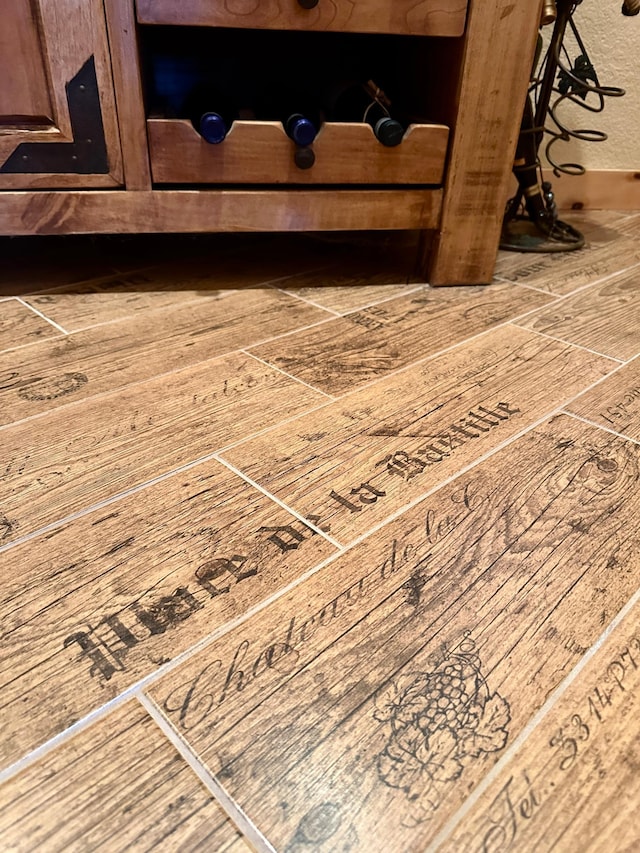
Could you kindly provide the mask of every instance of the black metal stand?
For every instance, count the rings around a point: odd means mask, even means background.
[[[586,141],[604,141],[608,137],[599,130],[571,130],[561,122],[556,111],[563,101],[569,100],[592,112],[602,112],[605,96],[623,96],[624,90],[612,87],[601,87],[573,19],[574,10],[583,0],[556,0],[557,11],[553,32],[542,66],[542,76],[535,78],[539,50],[534,65],[534,77],[525,107],[514,167],[519,186],[517,194],[508,202],[504,219],[500,248],[524,252],[565,252],[582,248],[585,242],[582,234],[570,224],[559,219],[551,184],[543,180],[538,152],[545,133],[552,137],[544,149],[557,177],[561,172],[574,175],[584,174],[583,166],[572,163],[557,165],[551,159],[548,152],[557,141],[577,138]],[[568,67],[562,62],[561,53],[569,57],[563,43],[569,27],[581,52],[573,67]],[[585,102],[588,94],[594,94],[598,99],[598,106],[594,107]],[[548,116],[556,127],[552,130],[545,127]],[[534,109],[531,94],[537,94]],[[551,100],[555,93],[558,97],[552,106]]]

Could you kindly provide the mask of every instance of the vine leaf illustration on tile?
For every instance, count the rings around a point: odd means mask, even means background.
[[[503,750],[508,738],[508,726],[511,719],[509,702],[497,693],[492,693],[481,671],[481,661],[475,651],[475,644],[466,633],[465,638],[456,648],[446,651],[432,671],[407,674],[376,695],[374,719],[389,725],[390,731],[386,745],[376,761],[379,778],[389,787],[403,790],[409,801],[418,806],[417,821],[427,820],[439,807],[450,785],[461,776],[466,766],[486,754]]]

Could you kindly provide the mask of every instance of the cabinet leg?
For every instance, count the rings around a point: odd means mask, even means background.
[[[484,284],[492,280],[505,205],[507,200],[513,159],[530,75],[541,14],[541,2],[515,2],[511,0],[469,0],[466,42],[459,93],[458,117],[454,128],[443,201],[441,224],[435,240],[426,245],[420,263],[431,285]]]

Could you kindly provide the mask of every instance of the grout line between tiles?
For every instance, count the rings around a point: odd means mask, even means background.
[[[238,803],[216,779],[203,763],[199,760],[188,744],[179,736],[157,707],[154,702],[142,693],[137,693],[136,698],[145,709],[165,736],[171,743],[201,782],[212,795],[220,807],[227,815],[236,827],[251,843],[259,853],[278,853],[258,829]]]
[[[216,455],[235,445],[232,444],[179,466],[86,507],[52,522],[0,546],[0,554],[26,542],[110,505],[189,470],[194,467],[212,461],[216,461],[227,468],[233,467]],[[303,522],[318,532],[322,534],[323,538],[328,539],[339,548],[343,547],[338,543],[334,543],[328,535],[316,528],[311,522]],[[330,400],[318,406],[306,410],[304,414],[310,414],[333,402]],[[248,436],[244,440],[250,440],[268,431],[271,426]],[[277,424],[279,426],[298,419],[299,415],[295,415]],[[269,495],[262,487],[255,486],[264,494]],[[280,500],[273,497],[274,501],[284,507]],[[248,481],[247,476],[240,474],[243,480]],[[291,513],[302,519],[296,513]]]
[[[334,402],[345,402],[352,396],[387,380],[444,355],[458,348],[462,347],[509,325],[514,325],[516,321],[525,318],[531,310],[512,318],[507,319],[496,325],[475,334],[440,350],[411,362],[411,363],[387,372],[383,375],[363,383],[339,396],[334,398]],[[228,445],[218,452],[223,452],[239,445],[248,439],[243,438]],[[277,428],[278,424],[263,429],[260,434],[266,433]],[[289,420],[295,420],[302,417],[311,412],[306,412],[294,416]],[[579,348],[568,342],[561,341],[566,347]],[[529,328],[517,326],[524,331],[531,332]],[[535,307],[532,311],[540,310]],[[321,406],[311,411],[316,411]],[[323,407],[328,404],[322,404]]]
[[[317,308],[320,308],[331,313],[336,317],[341,317],[341,314],[333,309],[322,305],[312,300],[302,296],[294,290],[288,290],[282,287],[278,287],[274,289],[291,296]]]
[[[26,292],[24,296],[33,296],[57,294],[61,291],[65,292],[68,288],[73,295],[73,288],[91,284],[97,285],[110,281],[124,279],[163,269],[170,261],[148,264],[130,269],[120,269],[113,267],[110,273],[93,278],[67,283],[44,289],[40,288]],[[249,286],[260,288],[296,275],[309,273],[325,268],[326,264],[316,267],[306,268],[299,272],[291,273],[271,279],[260,280],[253,282]],[[238,288],[211,288],[215,290],[228,289],[232,293],[246,288],[246,286]],[[120,319],[128,319],[125,317],[106,322],[116,322]],[[165,306],[158,306],[158,310]],[[202,258],[195,259],[201,262]],[[186,301],[199,301],[199,299]],[[122,293],[129,291],[118,291]],[[102,325],[101,322],[95,325]],[[206,292],[207,288],[201,292]]]
[[[427,498],[431,496],[442,488],[452,483],[460,476],[467,473],[481,463],[486,461],[496,453],[504,449],[543,423],[561,412],[561,406],[542,416],[516,433],[458,470],[453,474],[438,483],[389,515],[343,547],[347,551],[359,544],[385,526],[392,522]]]
[[[153,321],[153,315],[163,312],[177,311],[177,307],[183,308],[192,305],[202,303],[202,297],[198,296],[192,300],[190,299],[175,305],[163,305],[148,309],[144,314],[145,318],[151,317]],[[136,315],[132,314],[124,317],[119,317],[104,321],[74,328],[69,334],[75,334],[132,320]],[[285,292],[271,284],[269,280],[257,282],[250,287],[240,287],[228,288],[236,294],[240,294],[246,291],[253,290],[258,290],[275,291],[281,293]],[[335,318],[327,309],[318,308],[329,315],[327,318],[309,325],[309,327],[317,325],[321,322],[326,322]],[[291,331],[302,331],[306,326],[301,329],[296,329]],[[283,334],[289,334],[292,332],[287,332]],[[281,335],[276,335],[275,339]],[[261,344],[266,341],[260,341]]]
[[[407,287],[404,291],[350,307],[344,311],[337,311],[310,300],[305,297],[305,301],[309,301],[313,305],[328,311],[333,311],[339,317],[345,318],[348,314],[363,310],[367,308],[405,297],[424,288],[429,285],[408,283],[404,286],[401,282],[396,284],[390,284],[384,286],[403,287]],[[296,295],[293,291],[283,290],[283,292]],[[357,287],[355,284],[350,287]]]
[[[628,266],[584,284],[569,292],[561,295],[553,294],[548,291],[540,291],[542,292],[557,296],[557,301],[566,300],[589,288],[594,287],[607,281],[612,278],[626,274],[640,265],[638,260]],[[513,284],[518,284],[522,285],[522,282],[518,282],[507,279],[499,279],[502,281]],[[531,289],[537,289],[530,285]]]
[[[536,713],[531,717],[522,730],[498,761],[489,771],[463,804],[445,824],[430,843],[425,853],[431,853],[437,849],[456,828],[467,815],[490,785],[508,765],[511,759],[561,698],[587,665],[595,656],[615,629],[619,625],[640,599],[640,587],[631,597],[567,676],[550,695]]]
[[[74,724],[39,746],[0,772],[0,784],[12,777],[70,738],[144,690],[194,655],[202,651],[222,636],[228,634],[288,594],[330,564],[352,550],[364,540],[439,490],[554,416],[561,413],[571,402],[597,385],[611,374],[607,374],[531,424],[438,484],[392,514],[345,546],[338,545],[338,550],[281,589],[214,631],[179,654],[169,662],[136,682],[110,701],[89,713]],[[305,524],[312,527],[308,521],[296,513]],[[221,459],[217,459],[231,469],[234,468]],[[184,468],[192,467],[199,462],[193,462]],[[113,498],[102,505],[107,505],[117,499]],[[172,475],[167,473],[162,479]],[[320,531],[326,539],[326,534]]]
[[[635,444],[640,445],[640,440],[634,438],[626,434],[618,432],[610,428],[600,424],[585,417],[568,410],[563,410],[562,414],[569,416],[613,435]]]
[[[567,344],[571,346],[588,352],[599,357],[602,357],[622,365],[627,363],[625,360],[603,353],[580,344],[554,336],[544,332],[514,323],[513,325],[518,325],[518,328],[523,328],[533,333],[550,339],[560,343]]]
[[[252,480],[219,455],[243,443],[268,433],[286,424],[293,422],[321,409],[333,402],[343,401],[351,395],[359,392],[363,388],[372,386],[404,371],[410,369],[435,357],[482,336],[489,334],[497,328],[513,324],[514,320],[508,320],[496,327],[493,327],[439,352],[432,356],[428,356],[409,365],[387,374],[346,393],[340,398],[332,398],[318,406],[309,409],[292,417],[229,444],[212,453],[198,458],[184,465],[150,479],[131,488],[96,503],[92,505],[35,530],[4,545],[0,545],[0,554],[12,548],[31,540],[37,536],[42,535],[70,522],[76,520],[149,487],[161,482],[170,477],[188,470],[197,465],[203,464],[214,459],[234,472],[244,480],[252,485],[272,500],[279,504],[288,512],[294,515],[331,542],[335,547],[344,548],[341,544],[315,526]],[[616,368],[605,375],[591,385],[581,391],[564,404],[565,406],[600,383],[617,371],[623,364],[619,364]],[[32,418],[47,416],[47,412],[37,414],[13,423],[0,426],[0,431],[10,426],[14,426]],[[170,375],[188,369],[192,366],[180,368],[163,375]],[[66,405],[76,405],[84,401],[78,400]],[[566,342],[561,342],[568,346],[575,346]],[[93,395],[92,399],[102,395]],[[560,410],[562,406],[553,412],[555,413]],[[308,386],[314,390],[321,390]],[[149,380],[140,380],[141,383]],[[414,504],[407,505],[405,509]],[[290,377],[299,381],[295,377]],[[498,448],[504,446],[500,444]]]
[[[429,287],[429,285],[423,283],[415,285],[409,282],[406,286],[408,289],[401,292],[349,308],[340,314],[344,317],[351,313],[358,312],[367,308],[387,303],[396,299],[400,299]],[[390,286],[403,286],[401,283],[397,285],[387,285]]]
[[[216,454],[213,455],[215,459],[254,488],[304,524],[330,543],[340,551],[344,551],[345,546],[340,543],[314,523],[295,510],[287,506],[284,502],[274,495],[269,492],[262,486],[228,461]]]
[[[510,324],[513,324],[541,308],[537,307],[505,320],[484,330],[424,357],[413,361],[409,364],[388,372],[383,375],[366,382],[334,399],[342,400],[353,394],[357,393],[363,389],[368,388],[391,377],[445,354],[457,348],[461,347]],[[229,350],[211,358],[180,367],[158,374],[130,382],[116,389],[111,388],[106,390],[78,400],[71,400],[55,408],[63,408],[80,404],[88,399],[97,399],[106,395],[116,393],[126,388],[133,387],[152,380],[173,375],[182,371],[191,369],[208,361],[233,355],[242,350]],[[270,337],[252,342],[245,346],[253,348],[282,339],[297,333],[306,331],[331,322],[337,318],[331,316],[317,322]],[[0,426],[0,431],[9,427],[14,426],[35,418],[44,417],[51,412],[43,411]],[[224,447],[225,450],[240,443],[240,440]],[[43,342],[34,342],[22,346],[27,346]],[[69,334],[79,334],[78,330]],[[259,434],[274,428],[270,427]],[[122,322],[119,320],[115,320],[111,323]],[[98,324],[103,326],[109,324]],[[294,417],[301,417],[301,414]]]
[[[550,296],[556,296],[560,299],[560,294],[556,294],[551,291],[518,281],[513,281],[509,279],[499,275],[494,275],[494,280],[504,283],[513,284],[533,291],[546,294]]]
[[[55,410],[78,405],[89,400],[98,399],[110,394],[116,394],[128,388],[134,387],[150,381],[175,375],[181,372],[195,369],[209,362],[229,357],[245,350],[236,349],[223,352],[211,358],[207,358],[160,373],[126,383],[116,388],[109,388],[91,395],[75,400],[70,400],[59,406],[55,406]],[[36,413],[5,424],[0,424],[0,431],[36,418],[47,417],[53,409]],[[313,324],[293,330],[293,332],[286,332],[283,336],[300,331],[304,331],[331,321],[335,318],[331,317]],[[258,346],[277,340],[279,336],[256,341],[246,345],[251,347]],[[26,346],[34,345],[43,341],[37,341],[0,352],[8,352]],[[79,333],[74,331],[70,335]]]
[[[128,701],[194,656],[211,645],[217,640],[235,630],[254,616],[294,590],[342,555],[343,550],[331,554],[291,582],[229,621],[223,624],[158,668],[132,684],[106,703],[92,710],[79,720],[22,756],[10,765],[0,770],[0,784],[11,778],[68,740]]]
[[[17,301],[37,315],[55,328],[67,336],[70,333],[59,324],[47,316],[38,309],[24,300],[20,297],[15,297]]]
[[[571,414],[565,411],[565,407],[571,404],[577,398],[591,390],[625,365],[621,365],[602,377],[560,405],[551,410],[532,423],[475,459],[435,486],[420,495],[407,504],[398,509],[355,539],[343,546],[345,552],[359,544],[367,538],[442,488],[477,466],[539,426],[546,421],[561,414]],[[593,426],[590,422],[586,422]]]
[[[301,379],[290,374],[273,364],[255,355],[247,350],[243,349],[238,351],[249,357],[256,360],[271,369],[283,375],[297,383],[305,386],[311,390],[326,397],[331,401],[336,401],[338,398],[325,392]],[[304,412],[306,415],[308,412]]]
[[[97,502],[89,507],[79,510],[29,533],[10,542],[0,546],[0,554],[31,540],[38,536],[43,535],[60,527],[101,509],[109,506],[113,503],[135,494],[142,490],[155,485],[184,472],[196,466],[212,460],[216,454],[211,453],[157,476],[137,485]]]
[[[56,285],[50,288],[43,289],[42,283],[36,286],[27,285],[28,289],[21,290],[20,294],[23,298],[28,297],[53,293],[70,288],[79,287],[94,282],[98,282],[114,278],[119,277],[125,274],[120,272],[114,267],[110,267],[110,272],[93,277],[87,278],[83,278]]]

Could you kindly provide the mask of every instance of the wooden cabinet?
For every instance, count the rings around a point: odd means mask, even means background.
[[[0,189],[38,187],[112,187],[123,183],[120,149],[104,12],[101,0],[11,0],[3,5],[0,32]]]
[[[0,234],[113,232],[416,229],[423,231],[421,265],[431,284],[477,284],[491,281],[513,157],[540,17],[541,1],[517,4],[510,0],[181,0],[18,0],[11,0],[9,37],[5,17],[0,46]],[[293,39],[299,51],[320,40],[329,65],[335,61],[337,40],[348,55],[350,41],[376,46],[372,53],[383,54],[394,44],[391,64],[416,102],[416,115],[398,148],[384,149],[366,124],[325,124],[314,144],[315,164],[305,171],[294,158],[295,148],[278,122],[238,121],[221,145],[207,145],[185,117],[155,113],[148,91],[148,56],[157,33],[164,33],[170,50],[180,43],[187,56],[203,38],[231,39],[250,56],[260,55],[260,39]],[[278,51],[264,51],[265,66]]]

